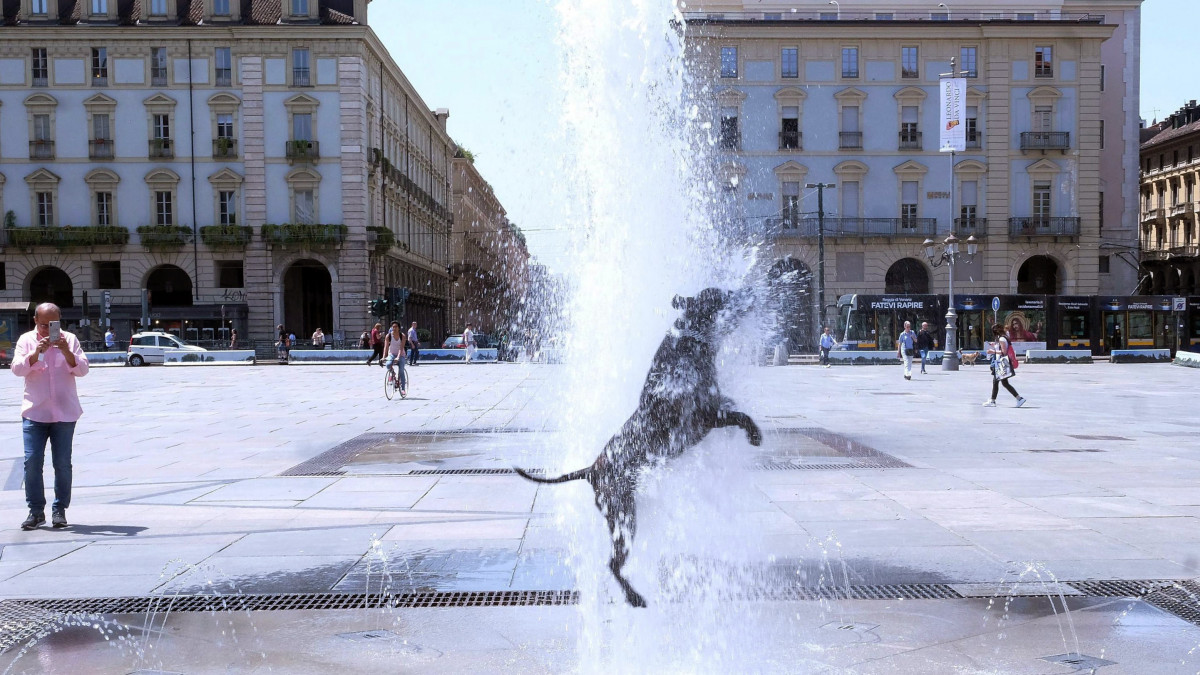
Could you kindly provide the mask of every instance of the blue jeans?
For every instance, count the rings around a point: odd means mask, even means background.
[[[400,382],[400,388],[403,390],[407,390],[408,382],[405,365],[406,361],[404,355],[396,356],[389,355],[385,366],[390,369],[395,364],[399,366],[398,378]]]
[[[44,513],[46,502],[43,474],[45,447],[48,439],[51,446],[55,494],[54,509],[66,509],[70,506],[72,479],[72,468],[71,459],[73,434],[76,422],[64,422],[44,423],[23,419],[24,459],[24,479],[27,505],[32,513]]]
[[[926,372],[925,368],[925,364],[927,359],[928,350],[920,349],[921,363],[921,374]]]

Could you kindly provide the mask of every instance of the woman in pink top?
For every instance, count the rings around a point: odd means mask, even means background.
[[[74,334],[62,330],[56,342],[50,340],[50,321],[60,321],[60,309],[52,303],[42,303],[35,311],[35,330],[26,333],[19,338],[15,347],[11,369],[14,375],[24,378],[24,397],[22,407],[24,450],[24,480],[29,516],[20,526],[25,530],[32,530],[45,523],[44,511],[46,503],[43,475],[45,445],[50,441],[55,478],[55,500],[52,507],[52,523],[55,528],[67,527],[65,511],[70,505],[72,478],[71,454],[74,428],[82,410],[77,393],[75,379],[87,375],[89,364]]]

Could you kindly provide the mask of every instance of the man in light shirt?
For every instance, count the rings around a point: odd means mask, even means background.
[[[35,330],[26,333],[18,339],[11,368],[14,375],[24,378],[24,396],[21,410],[24,442],[24,480],[29,516],[20,526],[25,530],[32,530],[45,523],[46,498],[43,477],[45,446],[50,441],[55,479],[55,499],[52,506],[52,523],[55,528],[67,527],[65,511],[70,506],[72,478],[71,454],[74,429],[82,411],[77,392],[75,379],[87,375],[89,366],[78,340],[73,334],[61,330],[57,341],[50,342],[50,321],[60,321],[60,309],[52,303],[42,303],[35,310]]]
[[[417,367],[419,359],[419,336],[417,328],[417,322],[412,322],[407,334],[409,345],[409,364]]]

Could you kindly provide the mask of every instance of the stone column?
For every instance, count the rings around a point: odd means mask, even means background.
[[[342,184],[342,221],[347,227],[347,239],[340,250],[338,278],[335,289],[335,329],[343,331],[348,339],[357,336],[372,320],[366,308],[368,300],[378,294],[373,286],[370,270],[371,246],[367,243],[368,203],[367,178],[369,143],[366,115],[368,78],[363,56],[339,56],[338,69],[340,120],[340,165]]]
[[[267,221],[266,197],[265,144],[264,139],[263,60],[261,56],[246,56],[241,59],[242,79],[242,127],[241,150],[245,175],[243,184],[244,224],[258,228]],[[255,340],[269,340],[275,337],[274,327],[277,322],[275,314],[275,296],[280,290],[275,287],[271,252],[260,236],[255,236],[245,250],[244,267],[244,278],[248,312],[248,338]]]

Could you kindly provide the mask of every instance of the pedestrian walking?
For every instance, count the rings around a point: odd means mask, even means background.
[[[1021,407],[1026,403],[1026,399],[1021,397],[1009,381],[1015,374],[1017,366],[1017,360],[1009,338],[1006,334],[1005,327],[1000,324],[996,324],[991,328],[995,342],[989,344],[987,352],[990,358],[993,378],[990,398],[982,405],[986,407],[996,407],[996,398],[1001,384],[1016,400],[1016,407]]]
[[[1115,324],[1110,339],[1110,351],[1123,349],[1124,342],[1120,324]]]
[[[317,327],[312,336],[312,344],[315,349],[323,350],[325,345],[325,336],[321,327]]]
[[[237,348],[237,341],[238,337],[236,329],[231,329],[230,334],[230,338],[229,349],[233,350]]]
[[[46,498],[43,477],[45,447],[48,440],[51,446],[55,497],[52,507],[52,526],[56,528],[68,527],[65,513],[71,503],[73,432],[82,411],[76,387],[76,379],[88,373],[89,363],[75,335],[60,329],[61,310],[53,303],[42,303],[35,310],[35,329],[22,335],[15,346],[11,369],[14,375],[24,378],[24,394],[21,411],[24,448],[24,477],[25,493],[29,514],[21,524],[22,530],[33,530],[45,523]]]
[[[111,351],[115,349],[116,337],[113,330],[110,326],[104,335],[105,351]]]
[[[463,334],[463,343],[465,355],[465,362],[469,364],[473,361],[476,349],[476,345],[474,335],[471,324],[467,324]]]
[[[408,379],[405,366],[406,356],[406,337],[398,321],[392,321],[384,343],[384,352],[386,356],[386,368],[390,369],[394,366],[398,367],[397,378],[400,384],[400,394],[403,399],[407,394]]]
[[[407,337],[409,348],[409,365],[415,366],[419,365],[419,346],[420,348],[419,334],[417,328],[417,322],[414,321],[408,330]]]
[[[926,374],[926,362],[928,352],[934,349],[934,339],[929,330],[929,326],[928,322],[922,322],[920,331],[917,336],[917,349],[921,358],[921,374]]]
[[[911,321],[904,321],[904,330],[897,339],[897,357],[902,359],[904,371],[904,378],[911,381],[911,373],[916,339],[916,335],[911,329]]]
[[[823,333],[820,339],[820,363],[827,368],[831,366],[829,359],[829,353],[837,343],[831,332],[830,327],[824,327]]]
[[[373,360],[378,359],[381,367],[383,366],[383,344],[382,323],[376,323],[370,332],[369,338],[369,342],[372,353],[367,359],[366,364],[370,366]]]
[[[289,359],[291,340],[290,333],[283,328],[285,327],[281,324],[277,326],[277,340],[276,344],[278,361],[282,364],[287,364]]]

